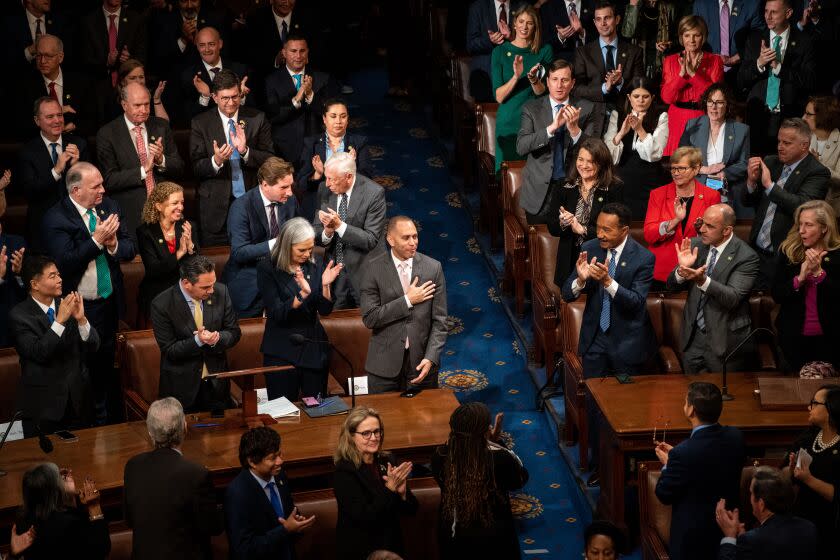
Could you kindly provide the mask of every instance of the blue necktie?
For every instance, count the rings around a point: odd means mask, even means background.
[[[566,133],[566,126],[564,125],[556,130],[554,134],[554,143],[553,162],[552,179],[562,179],[566,177],[565,166],[565,159],[564,148]],[[559,104],[554,107],[554,117],[565,105],[563,104]]]
[[[700,297],[698,304],[698,311],[696,321],[698,327],[704,332],[706,327],[704,312],[704,306],[706,298],[706,292],[703,292]],[[710,277],[715,266],[718,252],[717,248],[712,247],[710,251],[710,258],[706,270],[706,276]]]
[[[294,74],[293,77],[295,84],[296,90],[300,90],[302,83],[302,78],[301,74]]]
[[[241,166],[241,156],[235,147],[230,158],[231,166],[231,170],[232,192],[234,197],[238,198],[245,194],[245,186]],[[233,139],[235,132],[235,124],[233,119],[229,118],[228,122],[229,130],[229,134],[228,143],[233,145]]]
[[[277,517],[284,517],[284,513],[281,501],[274,481],[272,481],[267,484],[266,488],[269,490],[270,501],[273,508]]]
[[[52,308],[48,308],[47,313],[48,321],[50,326],[52,325],[55,320],[55,310]]]
[[[56,164],[58,160],[57,143],[50,143],[52,161],[54,165]]]
[[[610,304],[610,297],[605,288],[603,288],[602,307],[600,317],[600,327],[603,332],[607,332],[610,326],[611,311]],[[610,259],[608,265],[608,271],[609,275],[614,281],[616,266],[616,260],[617,249],[610,249]]]
[[[757,246],[767,251],[774,251],[772,244],[771,233],[772,225],[777,208],[777,204],[769,200],[764,220],[757,236],[756,241]],[[792,171],[792,167],[786,165],[783,169],[782,173],[776,182],[774,188],[779,188],[784,189],[784,186]]]

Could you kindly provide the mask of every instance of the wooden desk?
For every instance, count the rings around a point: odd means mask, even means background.
[[[691,427],[683,412],[683,406],[688,385],[695,381],[705,381],[720,385],[720,374],[688,375],[671,375],[634,376],[635,383],[622,385],[614,377],[587,380],[586,384],[605,419],[601,424],[600,451],[600,470],[601,489],[598,506],[601,515],[617,524],[625,525],[625,491],[629,454],[653,450],[653,431],[657,428],[657,439],[662,439],[662,428],[669,422],[666,438],[667,443],[675,445],[690,435]],[[807,411],[762,411],[753,391],[757,386],[756,378],[763,374],[737,373],[728,375],[729,392],[735,396],[735,401],[725,402],[720,424],[740,427],[748,447],[787,447],[807,426]]]
[[[77,481],[91,475],[102,493],[103,502],[118,503],[121,499],[124,467],[128,459],[137,454],[152,449],[144,422],[132,422],[78,431],[79,442],[63,443],[53,436],[54,451],[46,456],[39,448],[37,438],[8,442],[0,452],[0,463],[8,475],[0,478],[0,523],[11,522],[12,513],[21,503],[21,484],[23,473],[34,464],[49,461],[74,470]],[[400,398],[398,393],[358,396],[356,404],[374,407],[381,414],[386,432],[385,449],[395,452],[401,460],[428,461],[434,448],[446,442],[449,432],[448,419],[459,403],[449,389],[424,390],[412,399]],[[285,470],[290,478],[327,474],[333,471],[333,455],[346,414],[313,419],[301,412],[300,419],[282,420],[270,427],[281,434]],[[238,428],[195,428],[189,431],[182,448],[185,457],[204,465],[210,470],[217,486],[224,486],[240,469],[238,454],[239,441],[244,429]],[[238,414],[238,410],[232,410],[229,415]],[[343,399],[350,405],[350,397]]]

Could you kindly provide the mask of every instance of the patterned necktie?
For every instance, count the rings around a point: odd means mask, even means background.
[[[569,2],[569,6],[568,6],[570,14],[578,15],[577,14],[576,4],[574,0],[573,0]]]
[[[55,320],[55,310],[52,308],[48,308],[47,311],[47,316],[49,325],[51,326]]]
[[[300,89],[302,85],[302,75],[300,74],[295,74],[292,76],[295,83],[296,90],[300,90]]]
[[[279,227],[276,215],[276,210],[279,203],[271,203],[269,206],[269,217],[270,239],[276,239],[279,234]]]
[[[35,40],[37,43],[38,38],[43,34],[42,21],[39,17],[38,19],[36,19],[35,36]]]
[[[54,142],[50,143],[51,155],[52,161],[55,166],[57,164],[59,153],[58,155],[57,148],[58,144]]]
[[[553,162],[552,179],[562,179],[566,177],[565,166],[565,149],[566,127],[565,124],[556,130],[554,134],[554,143]],[[558,104],[554,106],[554,116],[556,117],[557,113],[565,107],[565,104]]]
[[[338,214],[342,222],[346,223],[347,217],[347,209],[348,205],[347,200],[347,193],[340,194],[340,200],[338,208]],[[339,239],[336,244],[336,264],[344,264],[344,243]]]
[[[275,482],[271,480],[266,486],[269,492],[270,502],[278,518],[284,517],[284,513],[282,505]]]
[[[143,128],[140,126],[135,126],[133,130],[134,130],[136,137],[136,147],[138,154],[140,163],[143,168],[145,168],[148,162],[148,155],[142,133]],[[146,174],[145,181],[147,196],[149,196],[153,190],[155,185],[153,171],[151,170]]]
[[[281,30],[280,35],[281,43],[285,44],[287,40],[288,34],[288,26],[285,20],[283,20],[281,24]]]
[[[200,331],[204,326],[204,322],[202,304],[201,300],[192,299],[193,305],[193,315],[196,328]],[[208,371],[206,363],[202,363],[202,373],[201,378],[203,379],[208,376]]]
[[[603,292],[602,301],[602,306],[599,324],[602,331],[606,333],[610,326],[611,314],[611,306],[610,297],[605,288],[602,288]],[[610,277],[614,279],[616,267],[616,263],[617,249],[610,249],[610,260],[608,264],[608,273]]]
[[[606,62],[605,67],[607,72],[614,71],[616,69],[615,62],[614,52],[615,47],[612,45],[604,45],[607,50],[606,57]]]
[[[771,236],[772,225],[777,207],[776,202],[768,201],[767,210],[762,225],[756,238],[756,242],[757,246],[767,251],[773,251]],[[784,186],[792,171],[791,167],[786,165],[783,169],[782,173],[776,182],[774,188],[779,188],[784,189]]]
[[[499,16],[499,22],[503,22],[503,23],[507,24],[507,16],[506,7],[505,3],[501,3],[500,7]]]
[[[56,84],[54,81],[50,81],[48,85],[48,96],[56,101],[59,101],[56,90],[55,88]]]
[[[704,307],[706,299],[706,292],[702,292],[698,304],[698,311],[696,321],[698,327],[704,332],[706,327],[705,318]],[[706,277],[710,278],[715,266],[718,252],[717,248],[712,247],[710,251],[710,256],[706,270]]]
[[[410,287],[410,282],[408,270],[408,263],[404,262],[398,265],[399,271],[399,276],[401,284],[405,294],[409,291]],[[409,344],[408,335],[406,335],[405,349],[409,348]]]
[[[778,108],[780,99],[779,97],[780,81],[779,77],[774,74],[772,68],[770,68],[768,63],[768,77],[766,97],[766,106],[772,111]],[[773,40],[773,48],[776,54],[776,62],[781,65],[782,62],[782,55],[780,46],[781,36],[777,35]]]
[[[238,150],[234,148],[230,158],[231,168],[232,193],[235,198],[238,198],[245,194],[245,186],[241,166],[241,156]],[[235,124],[233,118],[228,118],[228,143],[233,146],[233,139],[236,133]]]
[[[221,69],[217,67],[214,67],[210,69],[211,77],[211,81],[214,81]]]
[[[108,43],[109,53],[117,50],[117,43],[118,31],[116,25],[116,14],[108,14],[109,21],[108,32]],[[118,79],[118,73],[115,69],[111,74],[112,87],[116,86]]]
[[[97,295],[103,299],[109,297],[113,291],[107,259],[104,252],[101,250],[95,260],[96,279],[97,289]],[[95,231],[97,221],[93,209],[87,210],[88,220],[88,227],[91,234]]]
[[[720,55],[729,56],[729,34],[730,12],[728,2],[728,0],[723,0],[720,10],[719,20],[720,38]],[[728,69],[732,67],[725,67]]]

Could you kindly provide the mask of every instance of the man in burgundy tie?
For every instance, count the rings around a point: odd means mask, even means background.
[[[120,64],[131,57],[146,63],[147,42],[146,19],[143,14],[127,8],[123,8],[121,0],[103,0],[100,9],[96,9],[84,17],[79,24],[78,45],[74,52],[77,56],[79,66],[98,84],[104,87],[116,85],[116,73]]]

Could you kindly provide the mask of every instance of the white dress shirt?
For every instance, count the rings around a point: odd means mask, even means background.
[[[105,19],[106,36],[107,36],[107,32],[110,26],[110,20],[109,18],[111,15],[115,15],[114,24],[118,34],[121,20],[121,7],[118,7],[114,12],[110,12],[103,7],[103,11]]]
[[[218,63],[214,66],[208,64],[202,60],[202,64],[203,64],[211,80],[215,77],[212,71],[213,68],[217,68],[220,72],[223,68],[222,59],[220,58]],[[210,96],[205,96],[201,94],[199,96],[199,104],[205,107],[209,105]],[[211,92],[212,90],[212,84],[207,84],[211,86]]]
[[[496,19],[497,21],[501,20],[501,6],[504,4],[507,17],[505,23],[510,23],[510,16],[511,18],[510,9],[510,2],[506,0],[503,2],[498,0],[494,0],[496,15]]]
[[[41,24],[41,28],[42,34],[47,34],[46,25],[46,21],[47,19],[46,14],[39,18],[30,13],[27,9],[25,12],[29,28],[33,43],[34,44],[36,36],[37,22],[40,18]],[[28,63],[34,61],[34,56],[27,46],[23,52]]]
[[[53,143],[47,138],[43,134],[41,131],[40,136],[44,143],[51,160],[52,162],[52,150],[50,145]],[[62,137],[60,134],[58,138],[55,142],[56,144],[56,151],[59,156],[63,153],[63,142]],[[53,166],[51,169],[51,174],[54,180],[58,181],[61,179],[61,175],[57,173]]]
[[[97,280],[96,263],[95,259],[90,259],[80,281],[77,290],[84,300],[94,300],[99,299],[97,292]],[[70,196],[71,201],[76,208],[80,215],[83,223],[88,231],[89,218],[88,213],[88,209],[80,205]],[[91,231],[90,235],[97,247],[101,250],[104,246],[96,240]],[[112,256],[116,254],[118,247],[118,241],[113,250],[108,249],[108,253]],[[97,209],[93,208],[94,214]],[[102,218],[97,216],[98,220]]]
[[[725,131],[725,124],[720,126],[717,138],[713,138],[710,132],[707,148],[707,166],[709,166],[723,162],[724,149]]]
[[[664,148],[667,143],[669,130],[667,112],[661,112],[654,131],[648,133],[644,140],[640,140],[636,132],[632,131],[633,136],[632,147],[643,161],[654,163],[662,159]],[[613,140],[619,128],[617,111],[611,111],[606,132],[603,139],[612,157],[614,164],[618,164],[623,154],[624,142],[614,145]],[[634,111],[633,115],[639,116]]]
[[[614,259],[620,263],[621,256],[626,245],[629,233],[618,246],[614,248],[616,252]],[[604,289],[612,299],[617,292],[619,286],[614,277],[609,286]],[[579,285],[579,279],[575,279],[571,287],[574,295],[577,297],[586,285]],[[605,263],[608,269],[611,258],[612,250],[608,249]],[[616,270],[618,270],[618,265],[616,265]]]
[[[271,213],[274,212],[275,219],[277,219],[277,215],[276,213],[277,207],[273,208],[272,207],[273,202],[266,197],[263,192],[261,186],[257,186],[260,192],[260,195],[266,216],[267,222],[270,227],[271,219]],[[276,243],[276,238],[269,238],[268,241],[269,251],[273,250],[273,248]],[[280,225],[278,219],[277,223]]]
[[[717,252],[715,266],[716,267],[720,264],[720,260],[724,252],[734,235],[734,232],[719,245],[716,246]],[[707,268],[707,272],[704,283],[698,287],[701,291],[705,292],[711,283],[711,279],[708,273],[708,267],[711,257],[711,247],[707,254],[704,264]],[[683,283],[687,280],[677,273],[673,276],[675,276],[677,283]],[[694,266],[699,268],[696,262]]]
[[[217,107],[217,113],[220,117],[226,140],[230,139],[230,133],[228,121],[232,118],[235,124],[239,124],[238,114],[238,110],[232,117],[228,117],[225,115]],[[217,175],[224,165],[225,161],[221,166],[217,166],[215,160],[212,156],[210,157],[211,165]],[[250,147],[248,147],[245,153],[240,155],[243,163],[247,162],[250,152]]]
[[[347,197],[346,201],[349,212],[349,206],[353,188],[357,177],[355,175],[349,189],[344,193]],[[335,231],[339,236],[342,239],[347,228],[347,223],[343,219],[342,223]],[[322,241],[326,244],[330,242],[333,236],[327,236],[325,232],[322,232]],[[340,205],[342,195],[337,195],[337,206],[335,209],[337,213]]]
[[[82,325],[77,325],[80,335],[82,341],[87,341],[90,334],[90,323],[89,321]],[[55,304],[55,300],[52,301],[48,307],[33,297],[33,301],[41,308],[46,316],[48,309],[52,309],[55,315],[57,310]],[[66,327],[54,320],[50,328],[57,336],[61,337]]]
[[[397,272],[399,278],[400,276],[400,269],[401,265],[407,266],[406,270],[406,274],[409,280],[409,286],[412,280],[413,264],[413,258],[410,258],[404,261],[399,260],[396,256],[392,249],[391,253],[392,259]],[[410,300],[407,294],[404,297],[409,309],[413,307],[413,305]]]
[[[44,83],[44,87],[45,95],[49,96],[49,84],[54,82],[56,86],[54,86],[59,104],[63,104],[63,73],[61,67],[59,67],[59,72],[55,80],[52,80],[43,75],[42,76]]]

